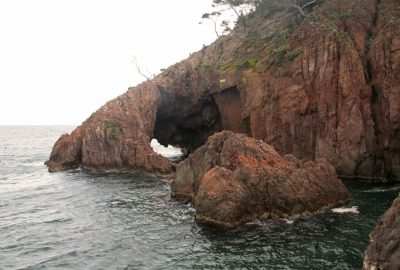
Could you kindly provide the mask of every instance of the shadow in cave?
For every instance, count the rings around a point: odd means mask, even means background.
[[[174,99],[165,101],[158,109],[154,131],[154,137],[162,145],[166,146],[171,145],[182,148],[186,155],[193,152],[207,141],[208,137],[219,131],[225,130],[229,130],[250,135],[250,128],[248,119],[242,119],[242,110],[240,94],[236,87],[231,87],[218,93],[212,94],[193,101],[192,97],[174,97]]]

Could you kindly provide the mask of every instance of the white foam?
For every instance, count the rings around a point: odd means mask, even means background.
[[[358,206],[354,206],[352,207],[348,208],[342,207],[338,208],[334,208],[333,207],[332,212],[341,214],[344,213],[350,213],[359,214]]]
[[[162,146],[156,139],[153,139],[151,142],[151,146],[155,152],[165,157],[170,158],[180,156],[182,155],[182,151],[180,148],[174,147],[170,145],[167,147]]]
[[[284,219],[287,224],[293,224],[294,222],[294,220]]]

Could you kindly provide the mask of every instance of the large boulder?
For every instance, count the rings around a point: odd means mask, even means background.
[[[348,190],[338,178],[333,166],[323,159],[303,163],[291,155],[281,156],[275,151],[273,147],[259,140],[228,131],[223,131],[210,137],[206,144],[198,149],[185,160],[178,165],[175,180],[171,183],[172,196],[176,198],[191,200],[196,208],[196,220],[202,223],[212,224],[224,228],[232,228],[254,219],[283,218],[314,214],[325,208],[344,203],[348,198]]]
[[[390,209],[385,214],[381,219],[377,226],[371,234],[370,237],[370,243],[365,253],[363,269],[368,270],[396,270],[400,269],[400,198],[397,198]]]

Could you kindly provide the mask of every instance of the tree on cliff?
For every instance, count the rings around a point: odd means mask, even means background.
[[[205,13],[202,15],[202,19],[206,19],[210,20],[213,24],[214,28],[214,31],[218,38],[220,35],[218,31],[218,25],[217,21],[218,17],[222,15],[222,13],[218,11],[216,11],[209,13]],[[222,26],[222,23],[221,24]]]
[[[217,10],[210,13],[203,14],[202,19],[208,19],[212,22],[214,26],[214,30],[218,38],[220,35],[218,29],[218,18],[223,15],[223,13],[229,10],[233,12],[236,16],[236,20],[232,23],[239,23],[246,27],[246,16],[250,13],[254,11],[260,6],[265,6],[269,7],[273,6],[290,7],[295,8],[303,17],[306,16],[306,11],[313,6],[319,2],[319,0],[213,0],[212,7]],[[226,19],[221,21],[219,25],[222,29],[222,34],[229,33],[231,30],[231,26],[232,22]]]
[[[250,12],[255,10],[258,4],[262,2],[264,0],[213,0],[213,7],[224,6],[228,7],[231,10],[236,14],[237,18],[238,21],[242,19],[244,16]]]
[[[302,16],[306,16],[306,12],[305,12],[307,8],[313,6],[315,3],[316,5],[317,0],[306,1],[296,0],[281,0],[281,4],[293,7],[297,9]]]
[[[263,0],[213,0],[212,8],[217,9],[210,13],[206,13],[202,15],[202,19],[206,19],[210,20],[213,24],[215,32],[218,38],[220,35],[218,29],[219,27],[222,28],[222,34],[230,33],[232,24],[242,22],[246,27],[244,17],[249,13],[255,10],[257,6]],[[221,15],[228,10],[232,11],[235,15],[235,21],[233,22],[227,19],[222,20],[221,23],[218,23],[218,20]]]
[[[138,59],[135,56],[132,62],[131,60],[132,65],[133,64],[134,64],[137,70],[138,74],[145,78],[147,79],[145,80],[150,80],[154,78],[155,76],[155,74],[154,74],[147,69],[147,66],[145,69],[146,72],[144,72],[139,63]]]

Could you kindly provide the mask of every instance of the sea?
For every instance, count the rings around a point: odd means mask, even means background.
[[[61,134],[72,131],[73,126],[0,126],[0,269],[200,269],[361,269],[363,253],[368,244],[368,235],[399,193],[400,186],[383,184],[371,184],[345,181],[352,196],[348,204],[317,216],[290,220],[274,220],[253,222],[231,231],[219,231],[214,228],[197,224],[194,220],[195,211],[190,204],[184,204],[171,199],[169,183],[153,177],[141,174],[92,174],[79,170],[49,173],[44,163],[48,159],[54,143]],[[154,143],[155,150],[173,159],[179,158],[180,151],[173,147],[166,148]]]

